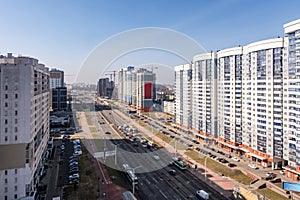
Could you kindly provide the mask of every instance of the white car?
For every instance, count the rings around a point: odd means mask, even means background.
[[[154,155],[154,159],[157,160],[161,159],[160,158],[158,155]]]
[[[248,166],[253,169],[258,169],[258,166],[254,164],[249,164]]]
[[[236,157],[235,157],[230,158],[234,161],[239,162],[240,160]]]
[[[79,179],[79,174],[77,172],[76,174],[71,175],[70,174],[69,179]]]

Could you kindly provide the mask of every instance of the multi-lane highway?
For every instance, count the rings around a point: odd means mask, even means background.
[[[174,166],[169,165],[174,155],[170,153],[164,148],[152,147],[146,147],[145,143],[140,142],[144,138],[141,134],[137,133],[134,141],[131,137],[131,141],[125,134],[127,128],[115,131],[117,127],[124,127],[124,124],[128,124],[130,117],[126,119],[121,117],[113,110],[103,110],[99,112],[95,112],[95,117],[98,123],[98,140],[94,140],[95,146],[93,151],[98,152],[108,151],[111,152],[117,147],[117,160],[114,156],[98,158],[110,167],[113,167],[122,170],[123,163],[132,168],[136,168],[135,172],[138,178],[138,186],[136,192],[140,199],[196,199],[196,191],[202,189],[210,193],[210,199],[230,199],[231,195],[231,191],[225,191],[217,186],[216,184],[206,181],[203,175],[198,172],[193,172],[194,169],[180,170]],[[169,173],[170,169],[176,170],[175,176]],[[132,129],[138,129],[138,127],[132,127]]]

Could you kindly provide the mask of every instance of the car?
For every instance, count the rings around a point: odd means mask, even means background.
[[[275,173],[271,172],[267,172],[266,175],[268,177],[273,175]]]
[[[72,162],[74,163],[70,163],[69,166],[70,168],[74,166],[77,166],[78,168],[78,162]]]
[[[280,170],[280,172],[279,173],[283,175],[285,174],[285,170]]]
[[[75,155],[81,155],[82,153],[82,151],[76,151],[72,154]]]
[[[230,158],[234,161],[239,162],[240,160],[236,157],[235,157]]]
[[[233,157],[229,154],[225,154],[226,157],[231,158]]]
[[[71,175],[70,174],[69,179],[79,179],[79,174],[77,173]]]
[[[176,170],[172,169],[170,169],[169,172],[169,174],[174,175],[176,175]]]
[[[236,167],[237,165],[232,163],[228,163],[228,167]]]
[[[159,160],[161,158],[157,155],[155,155],[153,156],[155,160]]]
[[[257,165],[255,164],[249,164],[248,166],[253,169],[259,169]]]
[[[109,132],[105,132],[105,134],[112,134]]]

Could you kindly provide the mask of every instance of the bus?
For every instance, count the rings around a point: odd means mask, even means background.
[[[182,161],[177,158],[175,159],[173,159],[173,164],[181,170],[183,170],[187,169],[187,165]]]
[[[137,200],[137,198],[129,191],[127,191],[123,193],[122,196],[122,200]]]
[[[126,175],[126,176],[131,183],[131,184],[136,185],[138,184],[138,179],[137,177],[133,172],[132,168],[129,167],[128,164],[123,164],[123,169]]]

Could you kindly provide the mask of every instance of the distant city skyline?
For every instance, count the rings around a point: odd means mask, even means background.
[[[192,38],[208,51],[223,49],[240,45],[245,45],[252,42],[284,35],[282,31],[282,25],[290,21],[300,18],[298,10],[300,2],[296,1],[280,1],[276,0],[271,3],[267,1],[247,0],[243,1],[229,0],[205,1],[164,1],[133,1],[95,1],[87,3],[83,1],[53,1],[49,2],[29,1],[3,1],[1,5],[4,8],[0,14],[0,21],[3,28],[0,40],[1,46],[0,53],[5,54],[10,52],[36,58],[50,68],[58,68],[64,70],[67,84],[73,82],[83,63],[93,49],[108,38],[121,32],[137,28],[150,27],[157,27],[166,28],[181,32]],[[117,68],[125,67],[129,64],[137,66],[147,63],[157,63],[164,58],[149,61],[149,57],[132,55],[131,62],[124,58],[122,62],[117,62]],[[163,55],[166,60],[162,63],[172,67],[180,64],[184,64],[182,60],[169,56]]]

